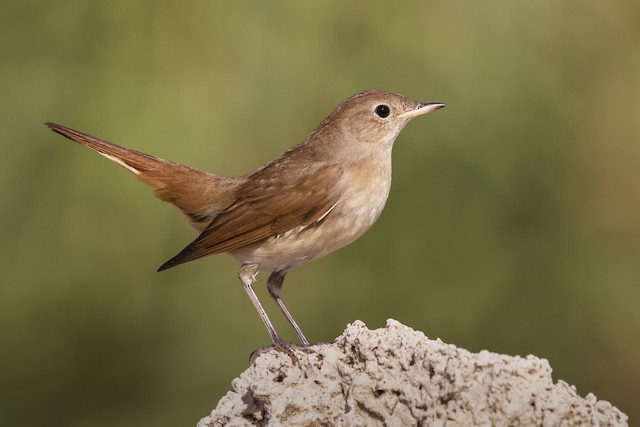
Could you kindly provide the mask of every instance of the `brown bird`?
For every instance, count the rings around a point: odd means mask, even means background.
[[[178,254],[160,267],[158,272],[208,255],[228,252],[241,263],[239,278],[268,331],[275,347],[285,351],[296,361],[291,346],[280,338],[252,288],[252,284],[259,270],[271,272],[267,282],[268,291],[292,326],[304,347],[310,344],[279,296],[286,273],[292,268],[330,253],[354,241],[372,226],[385,206],[391,183],[391,154],[394,141],[405,125],[414,118],[445,106],[441,103],[419,103],[393,93],[372,90],[357,94],[340,103],[316,128],[307,138],[272,161],[252,172],[238,177],[222,177],[122,147],[54,123],[45,123],[51,130],[91,148],[130,171],[138,178],[153,187],[157,197],[172,204],[182,211],[191,225],[201,234]]]

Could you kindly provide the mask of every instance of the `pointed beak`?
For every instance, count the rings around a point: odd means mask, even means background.
[[[401,114],[397,118],[411,118],[431,112],[441,108],[445,107],[445,103],[419,103],[415,109]]]

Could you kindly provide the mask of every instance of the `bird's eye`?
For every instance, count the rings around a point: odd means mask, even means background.
[[[378,105],[375,109],[375,112],[379,117],[384,118],[388,117],[390,113],[390,110],[388,106],[383,104],[380,104],[382,105]]]

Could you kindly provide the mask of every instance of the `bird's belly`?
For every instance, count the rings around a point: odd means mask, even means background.
[[[274,236],[229,252],[242,264],[257,264],[262,271],[283,271],[328,254],[351,243],[367,231],[375,222],[384,208],[388,192],[374,199],[362,193],[350,198],[343,198],[329,214],[321,221],[311,225],[297,227],[279,236]]]

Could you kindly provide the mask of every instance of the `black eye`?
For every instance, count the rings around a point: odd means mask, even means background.
[[[383,104],[376,106],[375,112],[379,117],[384,118],[388,117],[390,113],[390,110],[388,106]]]

